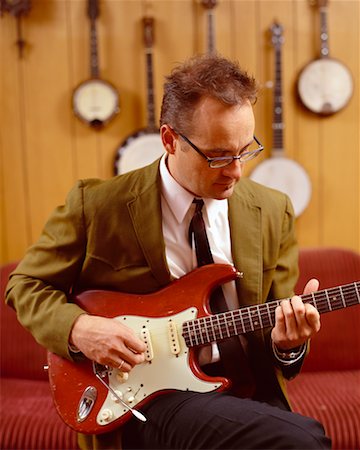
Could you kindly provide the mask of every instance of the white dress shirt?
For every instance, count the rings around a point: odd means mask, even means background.
[[[188,232],[191,219],[194,213],[195,207],[193,203],[194,196],[181,186],[169,173],[166,163],[167,155],[163,155],[160,164],[160,172],[162,187],[161,203],[162,211],[162,223],[167,263],[172,276],[179,278],[196,268],[197,263],[194,245],[191,247],[188,240]],[[228,219],[228,201],[205,198],[202,211],[209,243],[213,257],[215,263],[233,264],[231,249],[230,231]],[[239,305],[234,281],[223,284],[223,291],[229,309],[237,309]],[[213,344],[212,358],[209,352],[203,352],[200,358],[200,363],[213,362],[218,359],[218,348]]]

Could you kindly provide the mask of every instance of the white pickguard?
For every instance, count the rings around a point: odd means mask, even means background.
[[[147,359],[143,364],[135,366],[129,374],[128,380],[119,370],[114,369],[109,372],[109,385],[125,403],[132,407],[136,406],[140,402],[155,392],[166,390],[193,390],[199,392],[208,392],[221,387],[220,383],[207,382],[196,377],[189,366],[189,351],[181,334],[182,326],[185,321],[195,319],[197,315],[197,309],[193,307],[172,316],[161,318],[156,318],[136,316],[120,316],[115,318],[134,330],[141,338],[143,329],[149,337]],[[97,422],[101,425],[107,425],[129,411],[109,392],[104,403],[98,413]],[[172,336],[175,328],[177,331],[176,336]]]

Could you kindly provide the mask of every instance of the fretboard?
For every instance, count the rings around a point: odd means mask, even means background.
[[[277,37],[273,37],[274,45],[274,53],[275,57],[274,66],[274,79],[273,102],[273,121],[272,125],[273,133],[273,153],[279,155],[284,153],[283,136],[284,125],[283,118],[282,78],[282,53],[281,55],[282,37],[280,27],[277,30]]]
[[[91,77],[94,78],[99,78],[98,54],[97,43],[97,39],[96,24],[95,20],[91,20],[90,27],[90,69]]]
[[[238,309],[214,315],[203,317],[185,322],[183,326],[182,334],[188,347],[193,347],[223,340],[235,336],[255,331],[264,328],[273,327],[275,323],[275,310],[282,300],[277,300],[262,304]],[[315,292],[313,293],[300,296],[304,303],[309,303],[316,307],[320,314],[329,312],[360,304],[360,282],[358,281],[349,284]]]
[[[215,49],[215,33],[214,29],[215,25],[214,20],[214,14],[212,9],[207,10],[207,29],[208,27],[207,36],[207,50],[208,54],[214,54],[216,50]]]
[[[158,132],[156,125],[155,120],[155,106],[154,93],[153,70],[153,53],[154,31],[154,17],[145,16],[143,19],[143,33],[145,49],[146,65],[147,97],[147,130],[150,132]]]

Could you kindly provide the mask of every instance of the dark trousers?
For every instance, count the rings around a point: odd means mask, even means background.
[[[314,420],[286,410],[248,399],[240,399],[229,394],[219,393],[210,393],[202,394],[191,392],[174,392],[158,397],[142,408],[148,420],[144,424],[132,418],[123,428],[122,437],[122,449],[129,449],[281,449],[331,449],[331,442],[325,435],[322,425]]]

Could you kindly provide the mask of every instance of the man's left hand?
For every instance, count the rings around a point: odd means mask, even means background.
[[[303,303],[302,298],[298,296],[294,296],[289,300],[283,300],[275,311],[275,326],[272,330],[271,337],[277,348],[284,351],[299,347],[319,331],[320,327],[320,314],[314,306],[308,303]],[[309,294],[318,290],[319,285],[319,281],[315,279],[311,279],[306,285],[303,294]]]

